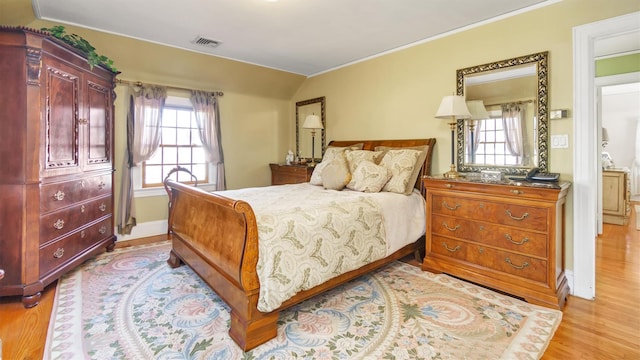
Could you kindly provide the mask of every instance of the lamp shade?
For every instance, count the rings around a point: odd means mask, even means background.
[[[603,127],[602,130],[602,140],[603,142],[607,142],[609,141],[609,137],[607,129]]]
[[[437,112],[435,116],[436,118],[449,119],[453,118],[458,119],[466,119],[471,117],[471,114],[468,109],[466,105],[464,96],[450,95],[443,98]]]
[[[466,102],[467,107],[471,115],[470,120],[480,120],[487,119],[490,117],[486,109],[482,100],[472,100]]]
[[[323,125],[319,116],[314,114],[312,115],[308,115],[305,120],[302,127],[308,129],[323,129]]]

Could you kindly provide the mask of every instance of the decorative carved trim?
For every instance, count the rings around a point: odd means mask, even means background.
[[[26,52],[27,81],[27,85],[33,85],[40,86],[41,57],[41,49],[27,47]]]
[[[537,135],[538,160],[537,165],[541,172],[547,172],[549,168],[548,161],[549,150],[548,125],[549,121],[548,112],[548,52],[542,52],[475,66],[457,70],[456,77],[456,86],[458,95],[464,95],[464,77],[468,75],[511,67],[526,64],[537,63],[537,69],[538,85],[536,105],[538,115],[537,124],[538,128]],[[466,164],[464,160],[464,120],[457,120],[457,138],[456,142],[457,152],[457,170],[461,172],[478,172],[482,170],[495,170],[500,171],[506,174],[516,174],[521,175],[526,174],[529,168],[510,166],[489,166]]]

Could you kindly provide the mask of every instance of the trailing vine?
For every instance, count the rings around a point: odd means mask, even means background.
[[[46,31],[52,36],[77,49],[86,55],[88,63],[92,69],[95,65],[101,65],[106,67],[115,73],[117,70],[112,60],[103,55],[99,55],[95,50],[95,49],[87,40],[76,34],[67,34],[64,26],[59,25],[48,28],[41,28],[41,30]]]

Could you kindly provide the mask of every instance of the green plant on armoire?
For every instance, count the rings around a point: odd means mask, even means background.
[[[62,41],[80,51],[86,55],[89,64],[93,69],[93,66],[100,65],[104,66],[116,74],[117,70],[112,60],[103,55],[99,55],[95,50],[95,49],[87,40],[76,34],[67,34],[64,26],[59,25],[48,28],[41,28],[41,30],[46,31],[52,36]]]

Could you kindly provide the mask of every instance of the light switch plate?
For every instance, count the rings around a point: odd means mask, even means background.
[[[568,134],[562,134],[560,135],[551,135],[551,148],[567,148],[569,147],[568,142]]]

